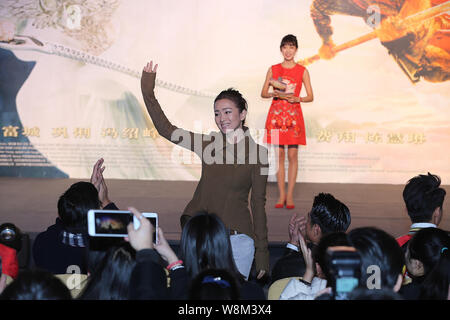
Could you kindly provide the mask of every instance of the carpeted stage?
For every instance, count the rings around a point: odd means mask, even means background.
[[[268,183],[266,208],[268,221],[268,233],[269,243],[278,244],[287,240],[287,227],[290,216],[295,212],[307,213],[311,207],[314,196],[320,192],[330,193],[343,202],[350,208],[352,220],[350,229],[363,226],[373,226],[381,228],[396,237],[407,232],[410,225],[410,221],[406,213],[402,197],[403,185],[367,184],[336,184],[298,183],[295,190],[295,210],[273,208],[278,196],[276,183]],[[53,223],[57,215],[57,199],[73,183],[79,181],[75,179],[37,179],[0,177],[0,223],[11,222],[17,225],[20,229],[33,235],[44,230]],[[176,241],[180,239],[180,231],[179,218],[186,204],[190,199],[198,182],[166,181],[121,180],[111,179],[107,181],[110,199],[115,202],[118,207],[125,210],[129,206],[134,206],[140,210],[159,213],[160,225],[163,229],[167,239]],[[444,216],[439,227],[450,230],[450,213],[448,195],[444,205]],[[450,186],[443,186],[449,195]]]

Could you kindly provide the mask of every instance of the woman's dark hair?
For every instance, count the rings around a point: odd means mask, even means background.
[[[128,244],[109,248],[103,258],[99,262],[93,273],[90,274],[87,284],[80,295],[79,299],[84,300],[126,300],[129,296],[129,285],[131,274],[136,263],[135,260],[135,250]]]
[[[239,91],[232,88],[228,88],[230,89],[224,90],[215,98],[214,103],[215,104],[218,100],[227,99],[233,102],[238,109],[241,114],[244,110],[248,110],[248,105],[246,100]],[[245,121],[245,120],[246,119],[242,120],[242,125],[244,125]]]
[[[429,173],[426,175],[419,175],[414,177],[408,181],[403,191],[403,197],[409,217],[413,223],[428,222],[431,220],[433,213],[438,207],[442,210],[444,200],[446,193],[444,189],[440,187],[441,181],[440,177]]]
[[[72,298],[69,290],[63,282],[52,274],[46,271],[40,270],[27,270],[21,272],[15,280],[9,285],[5,289],[0,297],[1,300],[71,300]]]
[[[345,232],[348,228],[351,222],[350,211],[346,205],[338,200],[333,195],[326,193],[319,193],[314,199],[312,208],[310,215],[311,224],[317,224],[321,228],[322,234],[325,234],[333,232]]]
[[[329,247],[336,246],[350,246],[348,241],[347,236],[344,232],[336,232],[334,233],[330,233],[323,236],[320,240],[318,245],[314,247],[312,253],[314,261],[318,263],[327,280],[328,286],[333,286],[333,278],[331,275],[330,271],[326,262],[326,252]]]
[[[100,202],[97,190],[93,184],[88,182],[78,182],[74,184],[66,191],[60,197],[57,205],[58,209],[58,214],[65,229],[72,233],[87,233],[87,212],[91,209],[96,209],[100,208]]]
[[[281,41],[280,45],[280,49],[285,45],[294,45],[297,49],[298,47],[298,42],[296,36],[292,35],[293,34],[289,34],[285,36],[284,36]]]
[[[190,300],[237,300],[240,298],[239,291],[239,286],[237,280],[233,274],[226,270],[222,269],[206,269],[198,274],[193,280],[190,287],[188,296]]]
[[[349,244],[357,249],[361,258],[361,275],[360,284],[363,285],[367,283],[368,277],[372,275],[368,270],[368,267],[374,265],[379,267],[380,271],[380,280],[381,288],[393,289],[398,281],[398,276],[402,274],[402,270],[405,263],[404,255],[396,240],[390,235],[384,231],[373,227],[363,227],[352,230],[348,234]]]
[[[87,261],[87,271],[91,274],[96,273],[97,268],[102,267],[102,261],[107,255],[110,248],[115,247],[129,246],[129,243],[122,238],[118,237],[88,237],[88,250],[86,250],[85,261]]]
[[[184,262],[187,273],[192,278],[196,277],[201,271],[211,268],[218,269],[226,269],[239,279],[243,278],[236,266],[232,254],[232,249],[229,236],[229,231],[217,215],[200,212],[189,219],[186,223],[183,229],[180,243],[181,255]]]
[[[420,261],[424,267],[424,280],[422,284],[420,298],[423,299],[439,299],[437,300],[447,299],[450,277],[450,257],[449,253],[450,239],[448,232],[437,228],[425,228],[420,230],[413,236],[408,245],[409,257]]]

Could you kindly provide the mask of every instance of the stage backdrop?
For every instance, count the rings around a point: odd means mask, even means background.
[[[148,60],[159,63],[156,95],[166,114],[174,125],[197,132],[217,131],[214,120],[213,99],[223,89],[234,87],[243,93],[249,103],[247,123],[256,139],[261,142],[270,100],[261,98],[260,94],[268,67],[282,61],[279,45],[282,37],[290,33],[298,36],[299,48],[296,58],[309,70],[314,96],[314,102],[302,104],[307,130],[307,145],[299,148],[299,182],[403,183],[416,174],[430,172],[440,175],[446,184],[450,179],[450,105],[448,15],[420,16],[418,21],[406,23],[403,18],[426,10],[445,1],[401,1],[346,1],[346,7],[333,0],[260,1],[156,0],[2,0],[0,7],[0,176],[88,178],[97,159],[103,156],[106,166],[105,177],[123,179],[198,180],[200,175],[200,163],[194,154],[187,154],[158,135],[145,108],[140,89],[140,72]],[[380,29],[376,35],[352,45],[346,42]],[[388,18],[397,19],[397,30],[388,24],[380,26]],[[322,47],[321,58],[305,60],[317,54]],[[325,48],[338,53],[327,57]]]

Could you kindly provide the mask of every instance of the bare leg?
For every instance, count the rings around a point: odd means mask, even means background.
[[[282,204],[286,201],[285,180],[285,147],[281,144],[278,148],[278,163],[277,180],[279,192],[279,198],[277,202],[277,204]]]
[[[289,205],[294,205],[294,198],[293,200],[294,193],[294,189],[296,182],[298,167],[298,146],[289,146],[288,149],[288,160],[289,164],[288,171],[288,187],[286,200],[286,204]]]

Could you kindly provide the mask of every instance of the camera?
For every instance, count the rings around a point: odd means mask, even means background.
[[[14,249],[18,252],[22,249],[22,233],[18,227],[11,223],[5,223],[1,225],[0,226],[0,243]]]
[[[354,247],[344,246],[336,246],[327,248],[326,256],[326,260],[330,276],[332,277],[331,283],[333,299],[336,300],[346,300],[349,294],[355,287],[359,286],[359,281],[361,274],[361,259],[359,254]]]

